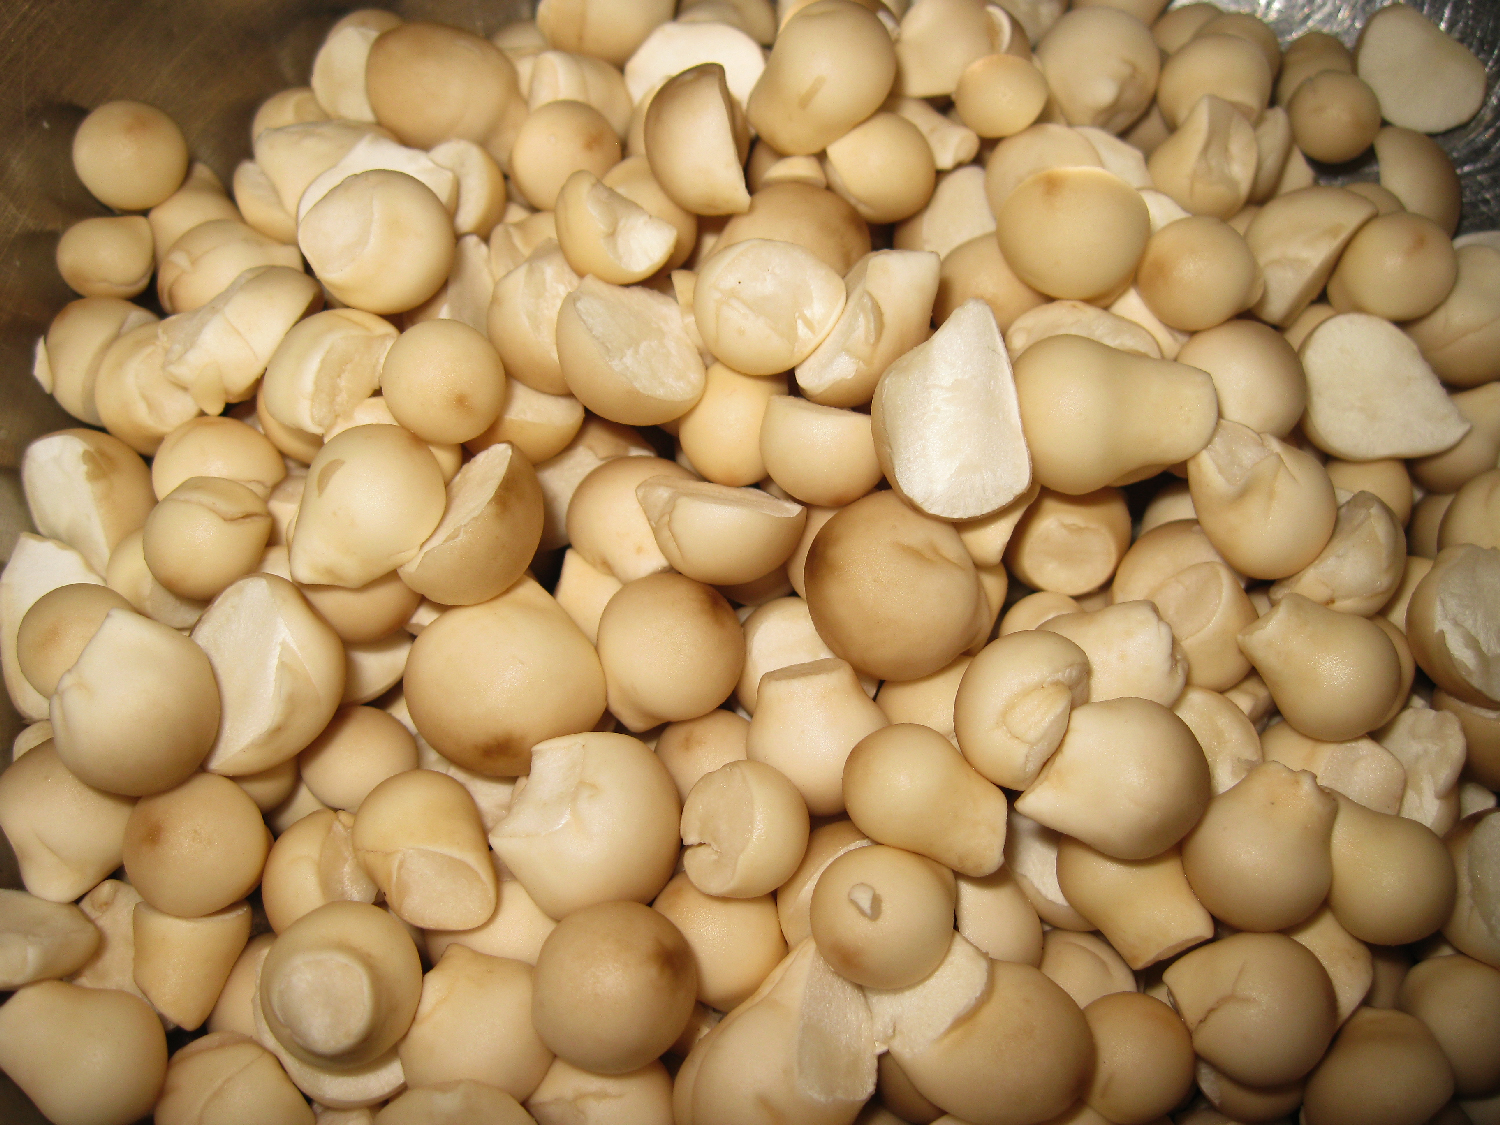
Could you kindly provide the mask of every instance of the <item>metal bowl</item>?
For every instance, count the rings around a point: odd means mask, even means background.
[[[249,155],[249,123],[257,105],[276,90],[306,83],[314,53],[328,27],[350,9],[387,6],[407,18],[442,21],[487,35],[531,10],[530,0],[196,0],[17,0],[0,15],[0,136],[6,139],[0,163],[0,558],[8,558],[18,535],[31,527],[19,484],[19,463],[27,443],[48,431],[76,424],[31,378],[32,347],[58,310],[74,296],[57,273],[53,257],[60,233],[79,219],[108,212],[86,192],[71,168],[72,133],[89,109],[110,99],[129,98],[154,103],[181,124],[195,158],[210,164],[227,184],[237,163]],[[1452,155],[1463,181],[1463,231],[1500,228],[1500,4],[1492,0],[1408,0],[1477,53],[1491,75],[1491,93],[1473,122],[1437,138]],[[1312,28],[1335,34],[1352,47],[1360,25],[1387,0],[1217,0],[1219,8],[1260,15],[1285,43]],[[0,1073],[0,1121],[12,1125],[45,1125],[44,1119],[6,1076]],[[10,744],[23,722],[0,692],[0,761],[8,762]],[[19,873],[9,844],[0,837],[0,886],[20,887]],[[1321,170],[1336,180],[1375,179],[1373,157],[1351,167]]]

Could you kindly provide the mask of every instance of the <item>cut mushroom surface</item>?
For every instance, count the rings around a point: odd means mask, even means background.
[[[1000,510],[1028,488],[1031,480],[1031,465],[1008,354],[991,310],[983,301],[973,300],[957,309],[931,339],[908,352],[886,370],[876,388],[872,409],[877,453],[891,484],[920,510],[946,520],[976,519]]]

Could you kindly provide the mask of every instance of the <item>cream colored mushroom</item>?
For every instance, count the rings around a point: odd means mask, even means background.
[[[850,664],[836,658],[816,658],[771,669],[759,677],[754,713],[746,737],[746,755],[775,767],[791,780],[814,815],[827,816],[844,811],[843,772],[850,752],[863,737],[890,724],[881,708],[870,700]]]
[[[846,301],[844,282],[830,269],[815,260],[811,253],[791,243],[752,238],[717,251],[699,272],[693,301],[697,325],[707,348],[727,366],[750,375],[773,374],[796,366],[808,357],[833,328]]]
[[[1317,1064],[1335,1031],[1335,997],[1328,976],[1314,955],[1285,935],[1243,933],[1226,937],[1183,956],[1165,971],[1164,978],[1177,1008],[1192,1034],[1197,1054],[1235,1080],[1249,1085],[1268,1086],[1297,1080]],[[1222,1003],[1229,994],[1237,998],[1235,1004]]]
[[[1379,99],[1381,113],[1392,125],[1437,134],[1467,122],[1478,111],[1487,90],[1483,66],[1468,47],[1449,35],[1415,8],[1402,4],[1380,9],[1364,25],[1354,51],[1358,76],[1370,84]]]
[[[1228,563],[1241,573],[1254,577],[1279,578],[1294,574],[1313,561],[1326,545],[1336,523],[1337,507],[1333,487],[1317,458],[1268,434],[1261,434],[1233,421],[1220,421],[1208,446],[1188,461],[1188,478],[1193,505],[1206,535]]]
[[[530,747],[541,740],[592,729],[605,707],[604,678],[592,646],[552,596],[525,576],[498,597],[474,606],[451,608],[422,630],[408,657],[405,676],[406,699],[416,727],[424,739],[453,762],[489,776],[512,777],[526,772]],[[488,662],[473,661],[476,645],[493,654]]]
[[[706,63],[673,74],[652,96],[644,117],[645,152],[652,174],[668,197],[684,210],[699,215],[742,214],[750,209],[750,196],[745,183],[743,167],[750,141],[742,108],[731,94],[723,65]]]
[[[240,902],[199,918],[177,918],[141,901],[132,912],[134,936],[134,973],[138,987],[156,1010],[181,1027],[195,1031],[207,1019],[235,963],[251,934],[251,910],[248,903]]]
[[[681,825],[684,869],[694,886],[706,894],[739,899],[755,898],[777,889],[795,872],[805,853],[807,810],[795,785],[775,768],[758,761],[733,761],[700,778],[684,801]]]
[[[536,549],[542,531],[543,505],[540,487],[530,463],[507,443],[493,446],[471,459],[450,482],[443,518],[413,557],[396,570],[400,577],[413,590],[443,605],[470,605],[486,601],[507,589],[524,571]]]
[[[1400,658],[1390,638],[1370,620],[1328,609],[1299,594],[1289,592],[1274,609],[1240,634],[1240,645],[1270,686],[1277,705],[1289,722],[1305,734],[1328,741],[1342,741],[1365,733],[1384,722],[1401,688]]]
[[[745,105],[749,122],[764,139],[785,155],[816,153],[877,110],[890,91],[897,72],[897,56],[890,35],[873,12],[847,0],[820,0],[804,7],[782,25],[769,58]]]
[[[179,188],[187,171],[189,157],[186,143],[178,125],[162,111],[138,101],[110,101],[94,109],[80,124],[72,140],[72,166],[89,191],[103,203],[120,211],[143,211],[159,205]]]
[[[1196,824],[1211,795],[1208,765],[1189,727],[1163,706],[1144,699],[1122,698],[1075,707],[1060,745],[1034,783],[1016,800],[1017,811],[1057,831],[1064,832],[1117,859],[1144,859],[1158,854],[1178,841]],[[1120,799],[1126,787],[1136,794],[1127,808]]]
[[[693,718],[712,710],[727,698],[738,681],[744,660],[743,636],[737,619],[721,593],[673,571],[634,579],[613,596],[600,617],[597,648],[607,683],[610,711],[631,731],[643,731],[661,723]]]
[[[353,175],[336,186],[306,213],[298,228],[298,243],[323,284],[344,303],[375,313],[403,312],[429,299],[446,278],[453,259],[455,240],[448,211],[425,184],[402,172],[378,169]]]
[[[976,569],[952,527],[912,510],[896,494],[876,492],[842,509],[820,529],[808,553],[804,580],[809,609],[820,634],[832,650],[859,670],[882,679],[915,679],[944,667],[973,641],[983,603]],[[914,601],[894,601],[888,591],[901,588],[923,590],[925,597]]]
[[[132,797],[162,792],[188,779],[207,755],[220,724],[219,692],[205,653],[176,631],[124,608],[110,610],[75,662],[58,680],[50,711],[59,758],[83,781],[98,788]]]
[[[587,905],[618,900],[651,901],[669,879],[677,856],[679,811],[675,785],[661,762],[641,743],[624,735],[595,732],[547,740],[532,747],[532,770],[524,787],[519,787],[509,812],[490,834],[494,849],[543,911],[558,919]]]
[[[409,770],[386,779],[374,788],[359,805],[352,831],[353,850],[380,888],[396,916],[420,928],[462,930],[480,925],[493,914],[497,901],[496,882],[477,808],[463,787],[453,779],[429,770]]]
[[[1139,261],[1150,232],[1148,213],[1138,193],[1116,175],[1097,168],[1049,168],[1024,179],[1005,197],[995,215],[1001,251],[1023,281],[1052,297],[1091,300],[1112,295],[1127,281]]]
[[[398,16],[378,10],[364,9],[345,16],[330,28],[313,60],[310,81],[311,92],[320,107],[332,116],[372,122],[376,119],[365,90],[366,61],[373,42],[380,34],[401,22]]]
[[[1156,88],[1160,71],[1160,56],[1145,24],[1132,13],[1101,5],[1066,14],[1052,26],[1037,46],[1036,58],[1063,118],[1070,124],[1097,126],[1111,133],[1119,133],[1135,121],[1147,107]]]
[[[270,575],[250,575],[220,595],[194,628],[194,640],[207,655],[223,687],[224,711],[206,767],[231,776],[261,772],[296,755],[325,727],[342,698],[345,680],[344,650],[337,635],[311,608],[290,582]]]
[[[1405,787],[1405,772],[1401,762],[1371,738],[1358,738],[1335,742],[1314,739],[1300,733],[1289,722],[1271,724],[1262,734],[1261,741],[1265,760],[1312,773],[1323,788],[1340,793],[1378,812],[1393,814],[1400,810]]]
[[[27,446],[21,465],[21,480],[31,518],[40,534],[73,546],[96,572],[104,573],[110,554],[123,538],[142,527],[153,500],[147,469],[137,454],[117,438],[90,430],[70,429],[49,434]]]
[[[89,988],[57,981],[43,981],[21,988],[0,1009],[0,1030],[4,1030],[0,1066],[47,1119],[58,1122],[93,1122],[121,1125],[149,1112],[160,1094],[167,1066],[167,1042],[159,1020],[146,1002],[118,990]],[[87,1058],[88,1065],[59,1065],[59,1060]]]
[[[954,729],[965,758],[991,782],[1013,789],[1025,789],[1032,783],[1062,739],[1071,709],[1088,701],[1088,657],[1071,640],[1054,633],[1026,631],[1000,638],[984,648],[965,672],[954,703]]]
[[[1253,307],[1254,314],[1271,324],[1284,328],[1293,322],[1317,296],[1338,263],[1339,257],[1360,227],[1377,213],[1374,203],[1340,188],[1316,186],[1280,195],[1263,206],[1245,231],[1245,238],[1265,277],[1265,291]]]
[[[684,414],[703,393],[705,375],[702,361],[687,335],[674,300],[643,288],[614,286],[589,275],[561,303],[557,319],[556,343],[561,373],[570,391],[588,408],[610,420],[626,424],[647,425],[669,421]],[[701,299],[705,287],[700,283],[697,293]]]
[[[803,398],[778,393],[768,399],[759,432],[759,446],[765,470],[773,482],[788,494],[809,504],[831,508],[841,507],[869,493],[880,482],[882,474],[869,415],[857,411],[821,405]],[[818,450],[818,456],[809,456],[809,450]]]
[[[871,409],[877,455],[891,484],[920,511],[949,520],[980,518],[999,510],[1025,491],[1032,480],[1021,415],[1006,352],[992,312],[983,302],[974,299],[955,311],[929,341],[909,351],[886,370],[876,389]]]
[[[1185,365],[1133,355],[1083,337],[1057,336],[1035,343],[1015,364],[1015,379],[1023,424],[1036,476],[1043,486],[1073,495],[1145,478],[1167,465],[1191,458],[1209,444],[1219,412],[1211,377]],[[1161,424],[1168,399],[1180,420],[1168,429]],[[1078,457],[1080,447],[1094,451],[1088,459]]]
[[[233,201],[227,198],[222,182],[213,170],[203,163],[196,162],[191,165],[181,186],[166,199],[151,209],[146,216],[152,230],[155,258],[158,265],[176,240],[193,227],[212,220],[241,217]]]
[[[1152,186],[1166,194],[1191,213],[1229,220],[1243,207],[1253,191],[1259,157],[1256,134],[1238,106],[1208,92],[1183,116],[1179,127],[1150,154],[1149,163]]]
[[[815,351],[797,366],[798,387],[813,401],[827,406],[858,406],[869,399],[881,374],[898,358],[927,338],[929,316],[938,285],[938,262],[935,256],[924,252],[896,250],[874,252],[863,259],[845,276],[846,302],[837,324]]]
[[[1082,595],[1099,588],[1118,564],[1129,544],[1129,515],[1124,495],[1119,489],[1103,488],[1074,496],[1043,488],[1020,515],[1003,555],[1007,567],[1020,580],[1039,590],[1065,596]]]
[[[258,884],[271,839],[255,802],[232,780],[201,772],[174,788],[142,799],[133,808],[125,828],[123,854],[126,875],[143,899],[158,910],[183,918],[202,917],[242,900]]]
[[[0,776],[0,825],[16,855],[22,883],[29,893],[52,902],[69,903],[95,886],[120,864],[124,832],[134,801],[93,788],[78,779],[63,765],[49,741],[31,749]]]
[[[1464,544],[1441,551],[1433,566],[1413,592],[1406,614],[1407,634],[1416,660],[1443,690],[1465,702],[1483,709],[1500,704],[1500,686],[1495,677],[1496,662],[1492,617],[1488,609],[1500,567],[1500,551]]]
[[[420,960],[412,940],[399,920],[385,910],[362,903],[330,903],[303,917],[275,940],[262,964],[256,994],[257,1023],[263,1022],[280,1047],[308,1066],[336,1071],[353,1071],[381,1059],[407,1031],[418,1006],[422,982]]]
[[[851,752],[844,769],[844,797],[854,823],[875,841],[917,852],[975,878],[992,873],[1003,861],[1005,796],[973,769],[947,740],[929,728],[909,723],[882,728],[860,741]]]
[[[1135,971],[1160,962],[1212,937],[1216,926],[1208,911],[1199,903],[1184,873],[1184,860],[1175,846],[1147,860],[1125,861],[1109,857],[1072,838],[1064,838],[1059,847],[1057,870],[1059,885],[1071,905],[1098,927],[1114,948]]]

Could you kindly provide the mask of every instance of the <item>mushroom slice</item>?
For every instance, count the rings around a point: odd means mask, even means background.
[[[645,479],[635,490],[659,547],[675,569],[691,578],[709,585],[733,585],[757,579],[785,562],[796,547],[806,521],[806,509],[797,503],[778,499],[755,488],[738,488],[706,482],[664,476]]]
[[[702,215],[742,214],[751,208],[742,165],[748,152],[749,137],[744,115],[727,86],[723,68],[718,63],[706,63],[673,76],[653,95],[644,116],[644,148],[652,173],[670,199],[689,212]]]
[[[568,389],[583,405],[611,421],[629,425],[655,425],[680,417],[698,401],[705,387],[706,373],[702,360],[688,336],[675,300],[641,287],[615,286],[590,276],[562,301],[557,318],[556,343],[558,359]]]
[[[796,369],[796,381],[807,399],[824,406],[853,407],[868,402],[881,375],[896,359],[927,339],[939,283],[940,257],[931,251],[883,250],[864,256],[845,277],[846,300],[842,313],[830,333]]]
[[[76,905],[69,903],[54,903],[20,890],[0,889],[0,988],[14,989],[38,980],[62,978],[80,968],[90,959],[100,942],[100,932]]]
[[[345,675],[344,648],[336,635],[290,582],[272,575],[256,574],[237,581],[215,600],[194,628],[193,639],[205,651],[222,688],[222,719],[216,740],[203,768],[232,777],[261,772],[295,756],[322,731],[338,707],[343,694]]]
[[[1415,660],[1444,691],[1476,707],[1490,709],[1500,706],[1500,623],[1494,610],[1500,597],[1500,551],[1464,544],[1444,549],[1414,591],[1407,610],[1406,631]]]
[[[1478,112],[1485,98],[1487,78],[1484,65],[1465,45],[1453,38],[1414,7],[1402,2],[1381,8],[1364,24],[1355,51],[1356,72],[1378,96],[1382,116],[1393,125],[1431,134],[1443,132],[1467,122]]]
[[[21,671],[17,653],[17,640],[20,624],[33,604],[43,596],[62,586],[80,583],[104,585],[104,580],[84,559],[80,553],[63,543],[22,531],[0,576],[0,663],[6,688],[17,711],[23,718],[34,721],[47,718],[49,701],[33,687]]]
[[[922,512],[947,520],[977,519],[997,511],[1023,493],[1031,483],[1031,463],[1008,354],[991,308],[981,299],[971,299],[956,310],[930,340],[912,349],[889,367],[878,384],[871,408],[876,447],[882,468],[896,490]]]
[[[543,518],[543,499],[534,469],[508,442],[492,446],[470,460],[450,482],[442,521],[410,561],[399,568],[397,573],[412,589],[445,606],[481,603],[503,592],[524,572],[540,540]]]
[[[1363,224],[1377,214],[1377,206],[1369,200],[1339,187],[1315,186],[1280,195],[1266,203],[1254,217],[1245,232],[1245,240],[1261,269],[1265,283],[1263,294],[1251,309],[1257,317],[1279,327],[1287,327],[1303,312],[1323,288],[1349,241]]]
[[[558,241],[571,267],[581,274],[591,274],[610,284],[629,285],[652,275],[665,264],[676,246],[677,232],[673,225],[648,213],[643,207],[608,187],[586,169],[578,169],[564,184],[555,209]]]
[[[127,536],[141,528],[155,501],[149,471],[141,457],[125,443],[108,434],[82,429],[66,429],[41,437],[26,448],[21,465],[21,481],[31,518],[39,533],[76,549],[94,572],[101,575],[106,570],[111,552]]]
[[[1413,342],[1406,334],[1385,319],[1360,312],[1332,316],[1315,329],[1299,350],[1308,385],[1308,403],[1302,426],[1310,440],[1327,454],[1353,461],[1426,456],[1452,448],[1471,428]]]

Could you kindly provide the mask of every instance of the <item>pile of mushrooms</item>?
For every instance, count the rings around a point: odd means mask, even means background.
[[[26,888],[0,893],[0,1066],[56,1125],[408,1125],[1176,1125],[1500,1123],[1500,232],[1458,232],[1461,184],[1435,135],[1468,122],[1486,99],[1484,66],[1412,6],[1381,8],[1350,45],[1316,31],[1284,44],[1255,17],[1159,0],[583,0],[541,0],[534,20],[479,34],[368,9],[333,24],[303,86],[268,99],[228,188],[158,109],[128,101],[95,108],[72,142],[77,175],[110,213],[63,232],[56,265],[77,294],[36,344],[34,376],[80,424],[34,441],[21,468],[32,521],[0,575],[0,667],[25,728],[0,779],[0,819]],[[1373,149],[1378,179],[1319,183]]]

